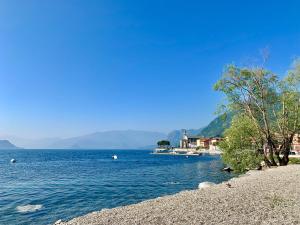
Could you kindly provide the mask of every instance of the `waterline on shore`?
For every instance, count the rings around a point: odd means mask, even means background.
[[[101,212],[95,212],[72,220],[62,224],[67,225],[83,224],[92,225],[112,224],[119,225],[141,224],[145,225],[168,224],[188,225],[199,224],[245,224],[249,225],[266,224],[284,224],[286,225],[299,224],[300,220],[300,165],[290,165],[292,166],[281,167],[260,171],[251,172],[237,178],[204,189],[191,191],[184,191],[177,194],[146,201],[136,204],[112,209]]]

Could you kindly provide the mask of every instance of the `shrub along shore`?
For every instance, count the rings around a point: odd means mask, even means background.
[[[287,166],[274,168],[263,171],[250,171],[246,174],[223,183],[202,189],[190,191],[184,191],[177,194],[146,201],[132,205],[94,212],[81,217],[75,218],[67,222],[59,222],[56,224],[65,225],[79,225],[83,224],[88,225],[131,225],[135,224],[144,225],[161,225],[165,224],[188,225],[213,225],[211,224],[236,225],[242,224],[249,225],[269,225],[273,224],[290,225],[300,224],[300,165],[291,165]]]

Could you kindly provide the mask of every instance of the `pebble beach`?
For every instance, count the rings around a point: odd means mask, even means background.
[[[229,225],[247,224],[252,225],[271,225],[275,224],[286,225],[296,225],[300,224],[300,165],[291,165],[284,167],[280,167],[269,169],[262,171],[250,171],[246,174],[223,183],[192,191],[184,191],[174,195],[166,196],[142,202],[137,204],[94,212],[65,222],[56,221],[60,225],[165,225],[214,225],[216,224]]]

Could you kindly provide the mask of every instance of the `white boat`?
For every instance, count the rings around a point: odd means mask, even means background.
[[[118,159],[117,155],[113,155],[112,158],[113,160],[117,160]]]

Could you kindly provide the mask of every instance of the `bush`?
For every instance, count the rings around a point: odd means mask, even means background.
[[[220,147],[223,153],[222,156],[223,161],[231,167],[234,171],[238,172],[242,172],[246,171],[250,169],[254,169],[258,167],[263,159],[262,155],[257,151],[258,147],[253,140],[259,140],[259,135],[254,126],[249,119],[245,116],[236,116],[233,120],[230,128],[225,131],[225,136],[226,136],[225,140],[220,143]]]
[[[161,146],[170,146],[170,142],[167,140],[162,140],[156,143],[158,144],[156,145]]]
[[[289,164],[300,164],[300,158],[289,158]]]

